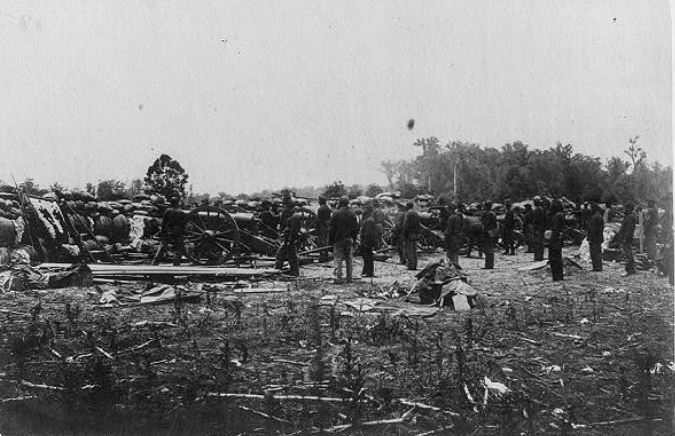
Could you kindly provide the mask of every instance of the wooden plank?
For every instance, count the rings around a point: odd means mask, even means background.
[[[124,276],[153,276],[162,275],[185,276],[215,276],[244,277],[274,275],[280,274],[279,270],[269,268],[265,269],[222,267],[198,266],[188,265],[184,266],[162,265],[128,265],[93,263],[89,263],[88,266],[95,277]],[[40,269],[66,269],[74,265],[66,263],[44,263],[37,266]]]

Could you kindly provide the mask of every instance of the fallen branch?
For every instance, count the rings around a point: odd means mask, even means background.
[[[302,366],[311,366],[311,364],[310,363],[300,362],[283,359],[273,359],[273,361],[280,363],[285,363]]]
[[[270,415],[265,413],[245,406],[239,405],[238,408],[242,410],[247,411],[261,417],[283,423],[290,424],[290,421],[277,417]]]
[[[20,401],[37,398],[36,396],[28,395],[26,396],[24,396],[9,398],[0,399],[0,402],[3,403],[16,401]]]
[[[109,353],[100,347],[96,346],[95,349],[100,353],[106,357],[111,360],[115,360],[113,356]]]
[[[657,421],[661,421],[661,419],[657,418],[639,417],[634,418],[629,418],[609,421],[605,421],[597,422],[586,424],[586,426],[608,426],[626,424],[650,420]]]
[[[21,380],[20,383],[23,386],[34,388],[63,391],[65,388],[57,386],[53,386],[42,384],[36,384],[25,380]]]
[[[437,434],[453,428],[453,426],[444,426],[437,428],[437,429],[421,433],[416,434],[415,436],[427,436]]]
[[[406,418],[400,417],[402,418],[387,419],[372,421],[368,421],[359,423],[359,426],[363,427],[368,426],[399,424],[405,422]],[[353,424],[343,424],[324,429],[323,428],[323,432],[330,433],[338,433],[353,427]],[[320,433],[322,431],[318,429],[312,431],[312,434]]]
[[[438,407],[425,404],[421,403],[414,402],[406,399],[397,399],[396,401],[401,404],[425,410],[428,410],[437,412],[441,412],[449,415],[458,417],[460,414],[449,410],[445,410]]]
[[[308,401],[331,402],[345,402],[349,401],[342,398],[313,396],[291,395],[275,395],[271,397],[276,400],[285,400]],[[266,395],[255,394],[227,393],[210,392],[205,395],[212,397],[231,398],[256,399],[264,399]]]

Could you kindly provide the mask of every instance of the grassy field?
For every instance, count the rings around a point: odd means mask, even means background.
[[[248,294],[203,291],[199,304],[178,300],[167,305],[103,308],[96,305],[105,286],[0,294],[0,431],[1,435],[196,434],[292,434],[331,433],[377,435],[468,434],[673,434],[673,292],[666,280],[646,271],[622,280],[620,264],[607,263],[602,274],[566,267],[566,281],[553,284],[546,270],[518,271],[532,256],[520,253],[516,256],[497,256],[496,270],[483,271],[480,259],[460,259],[472,285],[479,291],[478,307],[467,312],[442,311],[430,317],[400,315],[389,309],[366,311],[354,309],[344,303],[359,297],[377,298],[414,283],[413,274],[391,261],[376,263],[378,278],[349,285],[330,284],[331,267],[314,264],[303,269],[300,280],[268,284],[281,292]],[[140,291],[144,284],[120,284],[120,290]],[[429,255],[420,262],[422,266],[441,255]],[[396,308],[415,305],[390,301]]]

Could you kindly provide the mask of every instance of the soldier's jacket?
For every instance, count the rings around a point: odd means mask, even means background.
[[[632,242],[634,237],[634,233],[637,221],[637,216],[632,212],[625,215],[618,234],[623,242]]]
[[[589,243],[596,243],[600,244],[603,242],[603,238],[604,222],[602,213],[598,211],[599,212],[594,213],[589,222],[587,232],[587,236]]]

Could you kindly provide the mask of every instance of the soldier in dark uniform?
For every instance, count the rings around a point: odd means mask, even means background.
[[[599,206],[595,201],[591,205],[592,216],[591,216],[587,230],[587,238],[589,243],[590,253],[592,263],[593,271],[602,271],[602,250],[601,246],[603,242],[604,234],[603,236],[604,224],[603,215]]]
[[[319,196],[319,207],[317,213],[317,220],[316,225],[319,247],[324,247],[328,246],[328,228],[331,216],[331,212],[330,208],[326,203],[326,198],[323,196]],[[319,255],[319,261],[324,262],[328,261],[328,250],[322,250]]]
[[[549,250],[548,255],[553,281],[559,281],[563,280],[563,263],[562,256],[563,238],[562,234],[565,226],[565,218],[562,205],[559,200],[555,200],[551,206],[551,238],[549,244]]]
[[[635,274],[635,264],[632,249],[635,227],[636,227],[637,219],[632,204],[626,204],[624,217],[618,234],[622,243],[623,256],[625,261],[625,268],[626,272],[622,275],[624,277],[630,275]]]
[[[375,218],[374,209],[372,205],[368,204],[365,207],[362,219],[360,233],[360,246],[363,262],[362,277],[374,277],[374,250],[379,249],[380,240],[380,236],[377,228],[377,224]]]
[[[277,251],[276,256],[275,268],[281,270],[285,261],[288,261],[289,267],[288,275],[299,277],[299,261],[296,247],[302,222],[301,209],[298,205],[292,209],[293,212],[286,221],[286,225],[281,236],[282,240],[282,244]]]
[[[407,270],[417,270],[417,262],[416,241],[418,240],[421,229],[421,220],[418,214],[414,209],[413,202],[409,202],[405,205],[407,210],[405,214],[402,229],[402,236],[404,240],[407,265]]]
[[[481,221],[483,228],[483,233],[482,237],[483,243],[483,251],[485,254],[485,263],[483,269],[494,269],[494,246],[497,240],[498,234],[498,226],[496,216],[492,210],[492,202],[488,201],[485,204],[483,213],[481,217]]]
[[[459,248],[461,244],[463,227],[464,227],[463,216],[456,211],[456,207],[454,203],[450,203],[447,207],[449,212],[446,225],[445,234],[445,242],[446,254],[449,260],[451,260],[455,265],[459,266]]]
[[[643,227],[644,231],[645,245],[648,259],[652,261],[656,259],[657,254],[656,245],[656,234],[658,223],[658,214],[654,199],[647,200],[647,208],[644,215],[644,222]]]
[[[172,247],[174,253],[173,266],[180,266],[182,255],[186,252],[184,242],[185,230],[188,220],[188,216],[180,207],[180,199],[173,196],[170,200],[170,207],[166,209],[163,215],[161,233],[161,245],[152,262],[153,265],[157,265],[166,253],[168,245]]]
[[[293,215],[295,207],[291,197],[283,197],[283,208],[280,214],[279,219],[279,232],[282,233],[286,227],[288,219]]]
[[[539,261],[544,260],[544,236],[546,228],[546,214],[542,206],[541,200],[535,196],[534,203],[535,206],[533,210],[532,221],[532,234],[534,257],[534,261]]]
[[[514,231],[515,227],[515,216],[510,199],[507,199],[505,202],[506,212],[504,220],[503,241],[504,246],[505,250],[503,254],[506,255],[515,255]]]
[[[523,215],[523,234],[524,234],[527,246],[526,253],[533,253],[532,229],[533,229],[532,223],[533,221],[533,213],[532,206],[527,202],[524,207],[525,209]]]
[[[402,236],[403,223],[405,218],[405,207],[402,203],[397,203],[398,210],[394,218],[394,223],[392,231],[393,241],[396,245],[400,264],[405,265],[407,264],[405,249],[405,242]]]
[[[269,201],[265,200],[261,204],[261,211],[259,215],[259,218],[261,222],[262,234],[267,237],[275,239],[279,237],[277,230],[276,230],[279,222],[278,217],[273,214],[271,209],[271,205]]]

